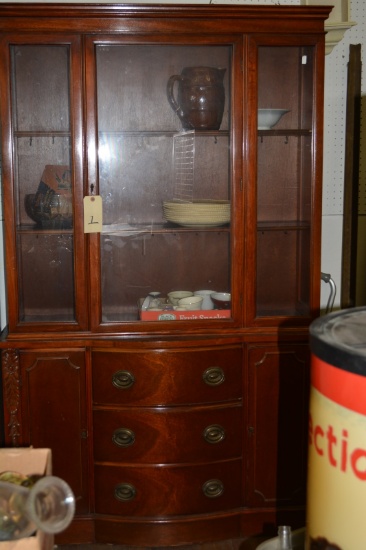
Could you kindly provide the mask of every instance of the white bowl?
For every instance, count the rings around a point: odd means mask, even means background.
[[[193,292],[189,291],[173,291],[168,293],[168,298],[171,303],[173,306],[177,306],[180,299],[187,297],[193,296]]]
[[[203,297],[201,296],[191,296],[189,297],[183,298],[179,300],[178,304],[180,307],[184,307],[188,310],[200,310],[202,305]]]
[[[283,109],[258,109],[258,130],[267,130],[272,128],[278,123],[282,116],[289,112],[289,110]]]

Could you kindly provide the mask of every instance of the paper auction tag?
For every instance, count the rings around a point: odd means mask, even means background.
[[[102,197],[98,195],[92,195],[90,196],[84,196],[84,232],[89,233],[102,232]]]

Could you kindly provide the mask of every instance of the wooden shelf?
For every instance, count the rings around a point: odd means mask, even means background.
[[[307,222],[288,221],[259,221],[257,225],[257,231],[290,231],[309,230],[311,225]]]
[[[295,137],[310,136],[312,133],[311,129],[277,129],[279,130],[273,129],[269,129],[267,130],[258,130],[258,136],[269,136],[276,137],[281,136],[288,137],[293,136]]]

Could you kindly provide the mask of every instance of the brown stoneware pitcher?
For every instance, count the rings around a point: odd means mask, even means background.
[[[211,130],[219,130],[221,123],[223,114],[225,99],[225,92],[223,82],[226,69],[207,67],[199,66],[201,67],[187,67],[183,68],[181,75],[172,75],[169,79],[167,85],[167,95],[170,105],[177,114],[181,121],[184,129]],[[177,80],[178,84],[178,93],[176,100],[174,96],[174,85]]]

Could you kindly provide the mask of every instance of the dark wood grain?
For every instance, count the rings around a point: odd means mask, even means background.
[[[342,262],[341,305],[342,309],[356,306],[357,245],[358,217],[359,178],[360,150],[361,96],[361,72],[362,68],[361,55],[361,44],[356,45],[350,45],[349,54],[347,89],[346,134],[344,189],[343,224],[342,241]]]

